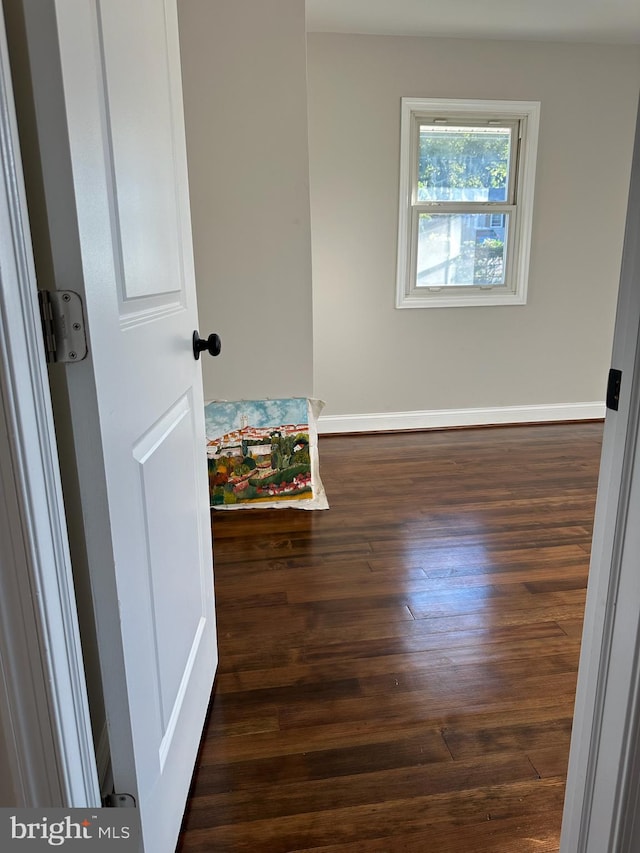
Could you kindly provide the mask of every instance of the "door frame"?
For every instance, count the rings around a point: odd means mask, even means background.
[[[36,295],[36,283],[9,64],[4,18],[0,7],[0,146],[2,157],[0,179],[0,439],[0,723],[8,754],[13,803],[5,804],[26,807],[96,807],[101,805],[87,694],[49,388]]]
[[[638,779],[640,757],[640,585],[637,570],[640,548],[636,533],[640,513],[637,492],[640,482],[640,115],[639,108],[631,173],[627,216],[611,365],[623,371],[618,411],[608,411],[605,424],[591,558],[563,820],[560,853],[599,853],[634,850],[632,835],[639,830],[634,821],[635,802],[640,794]]]
[[[0,13],[0,144],[3,157],[0,178],[0,256],[3,272],[0,282],[0,498],[0,593],[0,722],[7,744],[16,806],[100,806],[100,797],[84,675],[47,374],[41,347],[35,280],[3,20]],[[594,824],[598,824],[611,841],[638,829],[627,822],[626,804],[633,802],[638,789],[628,785],[637,766],[637,702],[633,692],[640,674],[640,662],[634,654],[620,666],[611,654],[615,636],[636,627],[616,608],[617,592],[624,579],[622,558],[640,415],[640,327],[640,289],[636,285],[640,271],[640,243],[627,240],[614,344],[614,362],[632,365],[625,375],[619,413],[606,421],[593,552],[561,848],[564,853],[587,853]],[[608,723],[611,708],[627,721],[619,738],[616,767],[606,769],[598,760],[600,738]],[[636,145],[627,234],[640,233],[640,153]],[[611,771],[616,777],[606,806],[593,800],[599,784],[610,781]]]

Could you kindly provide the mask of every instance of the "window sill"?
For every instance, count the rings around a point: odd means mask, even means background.
[[[431,293],[427,295],[402,294],[398,296],[396,303],[397,309],[465,307],[526,305],[526,293],[519,293],[507,292],[497,293],[484,291],[471,293],[458,293]]]

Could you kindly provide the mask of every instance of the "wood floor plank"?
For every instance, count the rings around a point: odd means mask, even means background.
[[[217,681],[217,695],[247,692],[271,688],[316,685],[338,679],[359,678],[389,674],[397,675],[418,674],[439,669],[449,670],[456,666],[478,667],[493,663],[500,665],[508,661],[519,661],[563,654],[574,664],[579,647],[578,639],[569,643],[567,635],[557,626],[553,631],[555,638],[546,630],[537,639],[530,637],[519,639],[510,632],[504,639],[497,638],[491,634],[483,638],[485,642],[474,642],[476,635],[464,635],[459,639],[453,638],[439,651],[436,643],[428,651],[370,655],[366,657],[355,657],[346,653],[341,660],[334,659],[312,663],[300,662],[260,669],[236,670],[219,674]]]
[[[321,471],[331,508],[328,512],[285,511],[213,512],[220,663],[214,696],[177,851],[183,853],[558,853],[560,828],[586,588],[602,429],[600,422],[320,438]]]
[[[479,850],[488,853],[559,853],[559,828],[562,816],[560,810],[553,810],[548,813],[548,826],[541,826],[538,816],[494,819],[466,826],[457,824],[433,826],[427,831],[401,835],[396,833],[379,838],[370,838],[365,841],[301,849],[291,853],[429,853],[433,851],[440,853],[474,853]]]
[[[567,749],[560,749],[556,746],[546,746],[538,748],[529,748],[527,755],[533,767],[541,778],[548,778],[555,777],[566,778],[568,762],[568,753]]]
[[[571,716],[537,723],[528,722],[516,725],[510,722],[480,729],[476,724],[466,729],[449,725],[444,728],[442,734],[454,760],[469,758],[494,753],[517,751],[529,754],[538,750],[554,749],[557,753],[566,754],[569,744],[572,723]],[[533,766],[537,768],[532,760]]]
[[[212,794],[202,793],[192,803],[191,826],[197,828],[224,825],[224,822],[247,821],[253,814],[262,819],[304,813],[312,806],[315,812],[324,812],[335,808],[385,802],[388,798],[388,789],[392,788],[395,799],[406,799],[418,792],[423,796],[457,792],[462,787],[466,790],[483,786],[535,779],[538,775],[524,754],[515,752],[489,756],[480,761],[443,761],[436,763],[422,763],[348,775],[302,780],[294,783],[280,784],[273,780],[258,789],[256,785]]]
[[[483,707],[467,703],[463,715],[451,709],[421,708],[417,714],[414,709],[403,717],[399,714],[387,717],[379,715],[364,721],[358,720],[347,722],[326,722],[313,726],[283,731],[267,731],[255,734],[250,737],[208,737],[203,744],[200,763],[196,772],[197,777],[208,765],[225,764],[271,756],[294,754],[331,748],[348,748],[352,745],[376,743],[423,732],[428,727],[440,731],[450,724],[471,727],[477,722],[478,727],[490,727],[506,720],[514,724],[536,721],[542,722],[570,717],[573,710],[573,697],[557,696],[527,696],[510,703],[494,703]]]
[[[466,840],[473,838],[475,827],[489,821],[516,817],[522,819],[544,811],[550,807],[557,812],[561,808],[564,790],[563,781],[558,779],[518,781],[465,789],[463,798],[455,793],[415,795],[368,804],[333,808],[320,812],[306,812],[275,818],[259,819],[190,831],[182,849],[191,853],[216,850],[226,853],[253,853],[257,850],[273,853],[289,853],[296,850],[364,839],[374,839],[388,833],[391,826],[401,827],[403,836],[411,832],[424,832],[433,826],[449,832],[452,826],[467,827]]]
[[[400,721],[413,721],[424,715],[424,709],[429,708],[431,712],[443,713],[448,708],[457,707],[462,703],[468,703],[476,708],[502,707],[506,710],[518,701],[519,694],[527,690],[542,696],[552,692],[569,700],[573,699],[575,691],[575,666],[574,670],[536,676],[526,676],[513,683],[506,683],[498,678],[486,680],[481,672],[458,681],[454,678],[434,679],[424,686],[424,678],[417,688],[390,693],[385,691],[384,684],[373,685],[369,694],[357,698],[341,699],[320,703],[311,701],[298,703],[281,710],[279,717],[281,729],[287,729],[318,725],[326,718],[345,723],[366,719],[382,708],[389,719]]]

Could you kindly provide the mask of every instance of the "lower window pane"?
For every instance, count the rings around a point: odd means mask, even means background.
[[[509,214],[434,214],[420,213],[418,224],[417,270],[416,287],[479,286],[499,286],[505,284],[506,248]]]

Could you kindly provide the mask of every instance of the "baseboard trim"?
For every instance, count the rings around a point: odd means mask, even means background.
[[[319,434],[410,430],[421,429],[430,429],[546,422],[553,421],[573,421],[602,419],[605,415],[605,402],[518,406],[449,410],[441,410],[319,416],[318,429]]]

